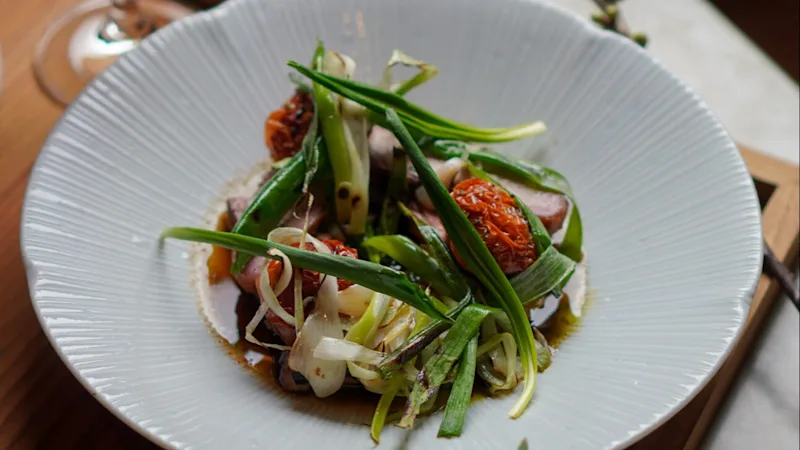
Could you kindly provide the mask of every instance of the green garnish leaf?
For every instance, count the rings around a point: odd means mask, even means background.
[[[493,308],[477,304],[471,304],[462,311],[445,337],[440,348],[428,361],[418,375],[408,399],[405,411],[398,425],[405,428],[411,428],[423,404],[430,400],[446,380],[453,366],[462,354],[468,343],[476,337],[481,323],[488,315],[497,311]],[[474,374],[474,366],[471,374]]]
[[[449,194],[397,114],[392,108],[386,111],[386,119],[408,155],[420,177],[424,187],[441,218],[450,240],[467,266],[476,276],[484,287],[491,302],[499,306],[506,312],[512,325],[512,333],[518,345],[525,380],[525,384],[522,395],[509,413],[512,418],[519,417],[532,399],[535,385],[536,367],[535,345],[527,313],[510,283],[470,221]]]
[[[435,307],[431,298],[418,286],[410,281],[402,272],[370,262],[336,255],[309,251],[261,239],[236,234],[189,227],[167,228],[160,237],[213,244],[239,252],[269,257],[269,250],[275,249],[284,253],[295,266],[330,275],[352,282],[402,301],[436,319],[451,321]]]
[[[462,353],[457,371],[456,377],[445,407],[444,416],[438,432],[438,437],[456,437],[461,435],[466,416],[466,413],[469,406],[475,377],[478,342],[477,333],[470,341]]]
[[[563,285],[573,272],[576,266],[575,262],[559,252],[552,244],[542,254],[538,256],[534,263],[520,273],[511,278],[511,284],[521,301],[526,304],[542,297]]]
[[[452,286],[436,260],[415,243],[405,236],[401,235],[388,235],[371,237],[363,241],[362,245],[371,250],[379,252],[390,257],[412,272],[419,276],[430,284],[439,294],[450,297],[454,295]]]
[[[311,69],[291,60],[288,65],[314,82],[363,106],[376,114],[371,117],[376,123],[383,124],[383,117],[388,109],[394,109],[400,120],[411,129],[422,134],[438,138],[462,140],[472,142],[507,142],[542,133],[547,129],[542,122],[537,122],[506,128],[480,128],[455,122],[432,113],[406,100],[400,95],[363,83],[336,77]]]

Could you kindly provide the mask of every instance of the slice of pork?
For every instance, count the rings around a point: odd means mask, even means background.
[[[233,275],[234,279],[241,289],[246,292],[254,293],[258,292],[256,288],[260,274],[264,264],[267,262],[267,258],[258,256],[260,257],[252,257],[241,272]],[[232,258],[236,258],[236,253],[232,251]]]
[[[239,221],[246,210],[249,206],[251,202],[250,198],[244,197],[231,197],[226,200],[228,220],[228,222],[232,228]]]
[[[326,197],[318,194],[314,196],[314,201],[309,212],[309,233],[314,234],[327,215],[328,209],[325,201]],[[284,227],[292,227],[302,229],[304,225],[307,202],[305,199],[301,199],[282,219],[279,226]]]
[[[434,228],[437,233],[443,241],[447,242],[447,233],[439,215],[434,212],[422,207],[416,202],[412,202],[408,204],[409,210],[418,218]],[[416,237],[421,238],[421,235]]]
[[[265,315],[265,322],[275,335],[277,335],[284,344],[291,347],[296,339],[296,330],[294,326],[289,324],[275,314],[273,310],[269,309]]]
[[[535,190],[520,183],[503,177],[495,176],[495,179],[506,189],[514,194],[530,209],[532,213],[539,217],[547,230],[551,235],[561,229],[563,225],[569,209],[569,203],[565,195]]]

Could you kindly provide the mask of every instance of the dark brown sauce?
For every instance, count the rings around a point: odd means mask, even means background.
[[[266,349],[245,340],[245,327],[256,312],[258,307],[258,300],[253,294],[240,294],[236,306],[237,326],[240,338],[234,345],[221,337],[217,340],[240,366],[247,368],[272,389],[282,390],[275,376],[275,372],[279,351]],[[323,399],[315,397],[312,393],[303,393],[291,394],[290,399],[299,405],[305,404],[314,409],[314,405],[325,405],[324,411],[337,411],[338,415],[331,415],[330,420],[339,420],[350,423],[369,424],[380,396],[360,388],[344,387],[332,396]],[[280,343],[277,337],[262,324],[254,330],[254,336],[262,342]],[[265,357],[255,365],[250,364],[246,355],[252,351]],[[393,410],[401,408],[404,403],[404,399],[399,399],[393,406]]]
[[[236,309],[237,328],[240,338],[234,345],[220,336],[218,340],[238,364],[249,369],[272,388],[282,390],[275,376],[275,366],[279,354],[277,350],[269,350],[244,340],[246,326],[258,309],[258,299],[254,294],[241,293],[238,298]],[[359,387],[346,387],[329,397],[321,399],[310,393],[292,394],[291,398],[299,403],[317,404],[322,403],[326,406],[326,411],[339,411],[329,418],[352,423],[370,424],[372,415],[381,396]],[[568,298],[564,294],[556,311],[539,329],[554,349],[578,328],[579,322],[570,312]],[[231,252],[215,245],[207,262],[210,284],[216,284],[230,276]],[[496,398],[498,394],[491,394],[488,387],[480,378],[476,376],[471,402],[475,402],[491,397]],[[254,337],[263,342],[280,343],[279,339],[261,323],[254,332]],[[445,408],[449,387],[445,387],[438,396],[431,409],[420,416],[433,414]],[[390,418],[400,418],[406,399],[398,396],[392,404]],[[222,231],[230,230],[226,213],[222,213],[219,217],[216,229]],[[256,364],[251,364],[245,355],[252,352],[260,354],[264,357]]]
[[[570,310],[568,297],[565,293],[560,300],[557,310],[553,314],[539,329],[546,339],[549,345],[556,350],[562,342],[579,328],[579,319],[573,316]]]

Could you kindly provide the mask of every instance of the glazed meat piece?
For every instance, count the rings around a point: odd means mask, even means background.
[[[244,197],[231,197],[226,200],[228,218],[228,222],[232,228],[240,219],[249,206],[251,202],[250,198]]]

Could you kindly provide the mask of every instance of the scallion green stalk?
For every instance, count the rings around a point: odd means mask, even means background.
[[[455,294],[442,269],[434,258],[407,237],[402,235],[389,235],[385,236],[376,236],[367,239],[361,244],[366,248],[376,251],[389,256],[411,272],[416,274],[430,283],[432,288],[441,295],[451,297]]]
[[[314,82],[322,85],[340,95],[362,105],[374,113],[370,118],[377,123],[383,125],[385,112],[392,108],[407,127],[421,134],[437,138],[456,139],[471,142],[507,142],[542,133],[547,129],[542,122],[535,122],[514,127],[487,129],[462,124],[443,118],[407,101],[400,95],[363,83],[336,77],[310,69],[290,60],[289,65]]]
[[[189,227],[175,227],[164,230],[161,237],[212,244],[240,252],[273,258],[269,253],[269,249],[277,249],[284,253],[295,266],[330,275],[359,284],[374,291],[382,293],[402,301],[413,307],[422,311],[434,318],[447,322],[451,321],[435,307],[431,298],[418,286],[410,281],[402,272],[370,262],[352,258],[309,251],[261,239],[236,234]]]
[[[481,323],[488,315],[497,311],[493,308],[477,304],[473,304],[464,308],[443,340],[441,348],[435,353],[425,365],[417,378],[408,399],[405,411],[399,425],[405,428],[411,427],[420,411],[421,406],[434,395],[445,381],[452,367],[459,358],[469,342],[475,338]],[[474,376],[474,366],[472,372]]]
[[[400,373],[391,379],[388,384],[386,390],[382,393],[372,419],[370,430],[371,437],[377,445],[380,441],[380,435],[383,428],[392,403],[405,382],[404,378]]]
[[[469,342],[461,355],[455,381],[449,395],[438,434],[439,437],[456,437],[461,435],[467,412],[470,402],[474,383],[478,343],[477,333]]]
[[[502,308],[508,316],[513,327],[512,332],[518,345],[525,380],[525,384],[521,397],[515,404],[509,414],[513,419],[519,417],[531,401],[535,388],[536,366],[535,345],[527,314],[515,291],[472,224],[447,191],[397,114],[392,108],[386,111],[386,119],[408,155],[419,175],[425,189],[439,213],[449,237],[459,254],[484,287],[491,301]]]

